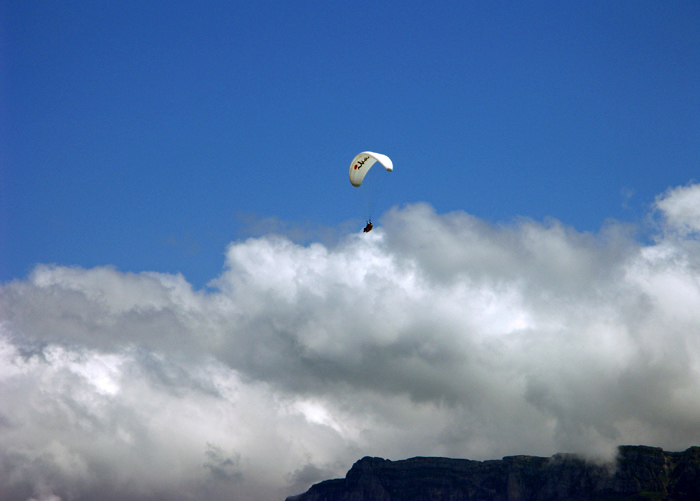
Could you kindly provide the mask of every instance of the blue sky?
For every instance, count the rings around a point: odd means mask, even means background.
[[[0,185],[1,281],[25,277],[38,262],[90,267],[111,264],[122,270],[180,272],[200,288],[221,269],[225,245],[253,233],[254,221],[276,219],[317,236],[320,227],[338,234],[361,227],[366,215],[346,177],[347,164],[357,152],[368,149],[389,154],[396,167],[374,217],[394,205],[425,201],[442,213],[459,209],[497,223],[518,217],[555,218],[582,231],[597,231],[607,218],[638,222],[658,193],[696,178],[700,146],[700,8],[696,2],[444,2],[439,5],[423,2],[153,2],[10,2],[2,6],[2,129]]]

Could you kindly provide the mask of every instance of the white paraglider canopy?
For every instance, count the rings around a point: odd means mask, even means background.
[[[359,187],[370,169],[377,161],[389,172],[393,171],[393,164],[391,160],[388,156],[382,154],[366,151],[357,155],[350,164],[349,175],[350,181],[353,186]]]

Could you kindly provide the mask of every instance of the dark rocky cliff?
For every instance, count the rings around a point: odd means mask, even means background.
[[[304,494],[288,497],[286,501],[458,501],[467,500],[500,501],[597,500],[700,500],[700,447],[692,447],[683,452],[666,452],[659,448],[640,446],[621,446],[615,463],[607,465],[591,463],[573,455],[558,454],[550,458],[526,456],[505,457],[501,460],[483,461],[429,457],[419,457],[398,461],[366,457],[355,463],[344,479],[328,480],[314,485]]]

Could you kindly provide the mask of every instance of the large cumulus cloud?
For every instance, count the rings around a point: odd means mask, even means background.
[[[1,499],[68,499],[98,495],[102,499],[280,499],[324,478],[341,475],[363,454],[399,458],[415,455],[443,455],[484,459],[511,454],[552,454],[561,450],[605,456],[619,443],[642,443],[680,450],[700,442],[700,185],[687,185],[660,194],[651,212],[658,216],[655,237],[642,244],[625,225],[611,223],[596,234],[580,233],[556,221],[517,220],[508,224],[491,224],[462,212],[439,214],[423,203],[395,209],[384,215],[383,224],[370,234],[353,234],[334,245],[299,245],[282,236],[270,235],[230,244],[223,272],[204,290],[195,292],[183,277],[153,273],[128,274],[107,267],[87,269],[39,265],[27,279],[6,283],[0,290],[0,457]]]

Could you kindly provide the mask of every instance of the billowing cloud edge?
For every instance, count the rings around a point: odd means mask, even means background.
[[[107,266],[89,269],[40,265],[27,279],[14,281],[0,288],[0,386],[6,404],[0,414],[0,473],[8,482],[1,499],[69,499],[100,492],[100,498],[223,498],[270,499],[302,491],[312,482],[343,474],[354,460],[366,454],[400,459],[418,454],[488,459],[505,455],[574,452],[609,458],[618,443],[642,443],[680,450],[697,443],[700,432],[700,254],[698,246],[700,188],[693,183],[666,191],[656,199],[652,212],[659,216],[659,230],[650,244],[639,243],[625,224],[610,223],[597,234],[581,233],[557,221],[520,220],[495,226],[461,211],[438,215],[427,203],[391,209],[371,234],[351,234],[333,246],[316,243],[301,245],[273,234],[230,244],[224,270],[206,291],[195,291],[182,275],[123,273]]]

